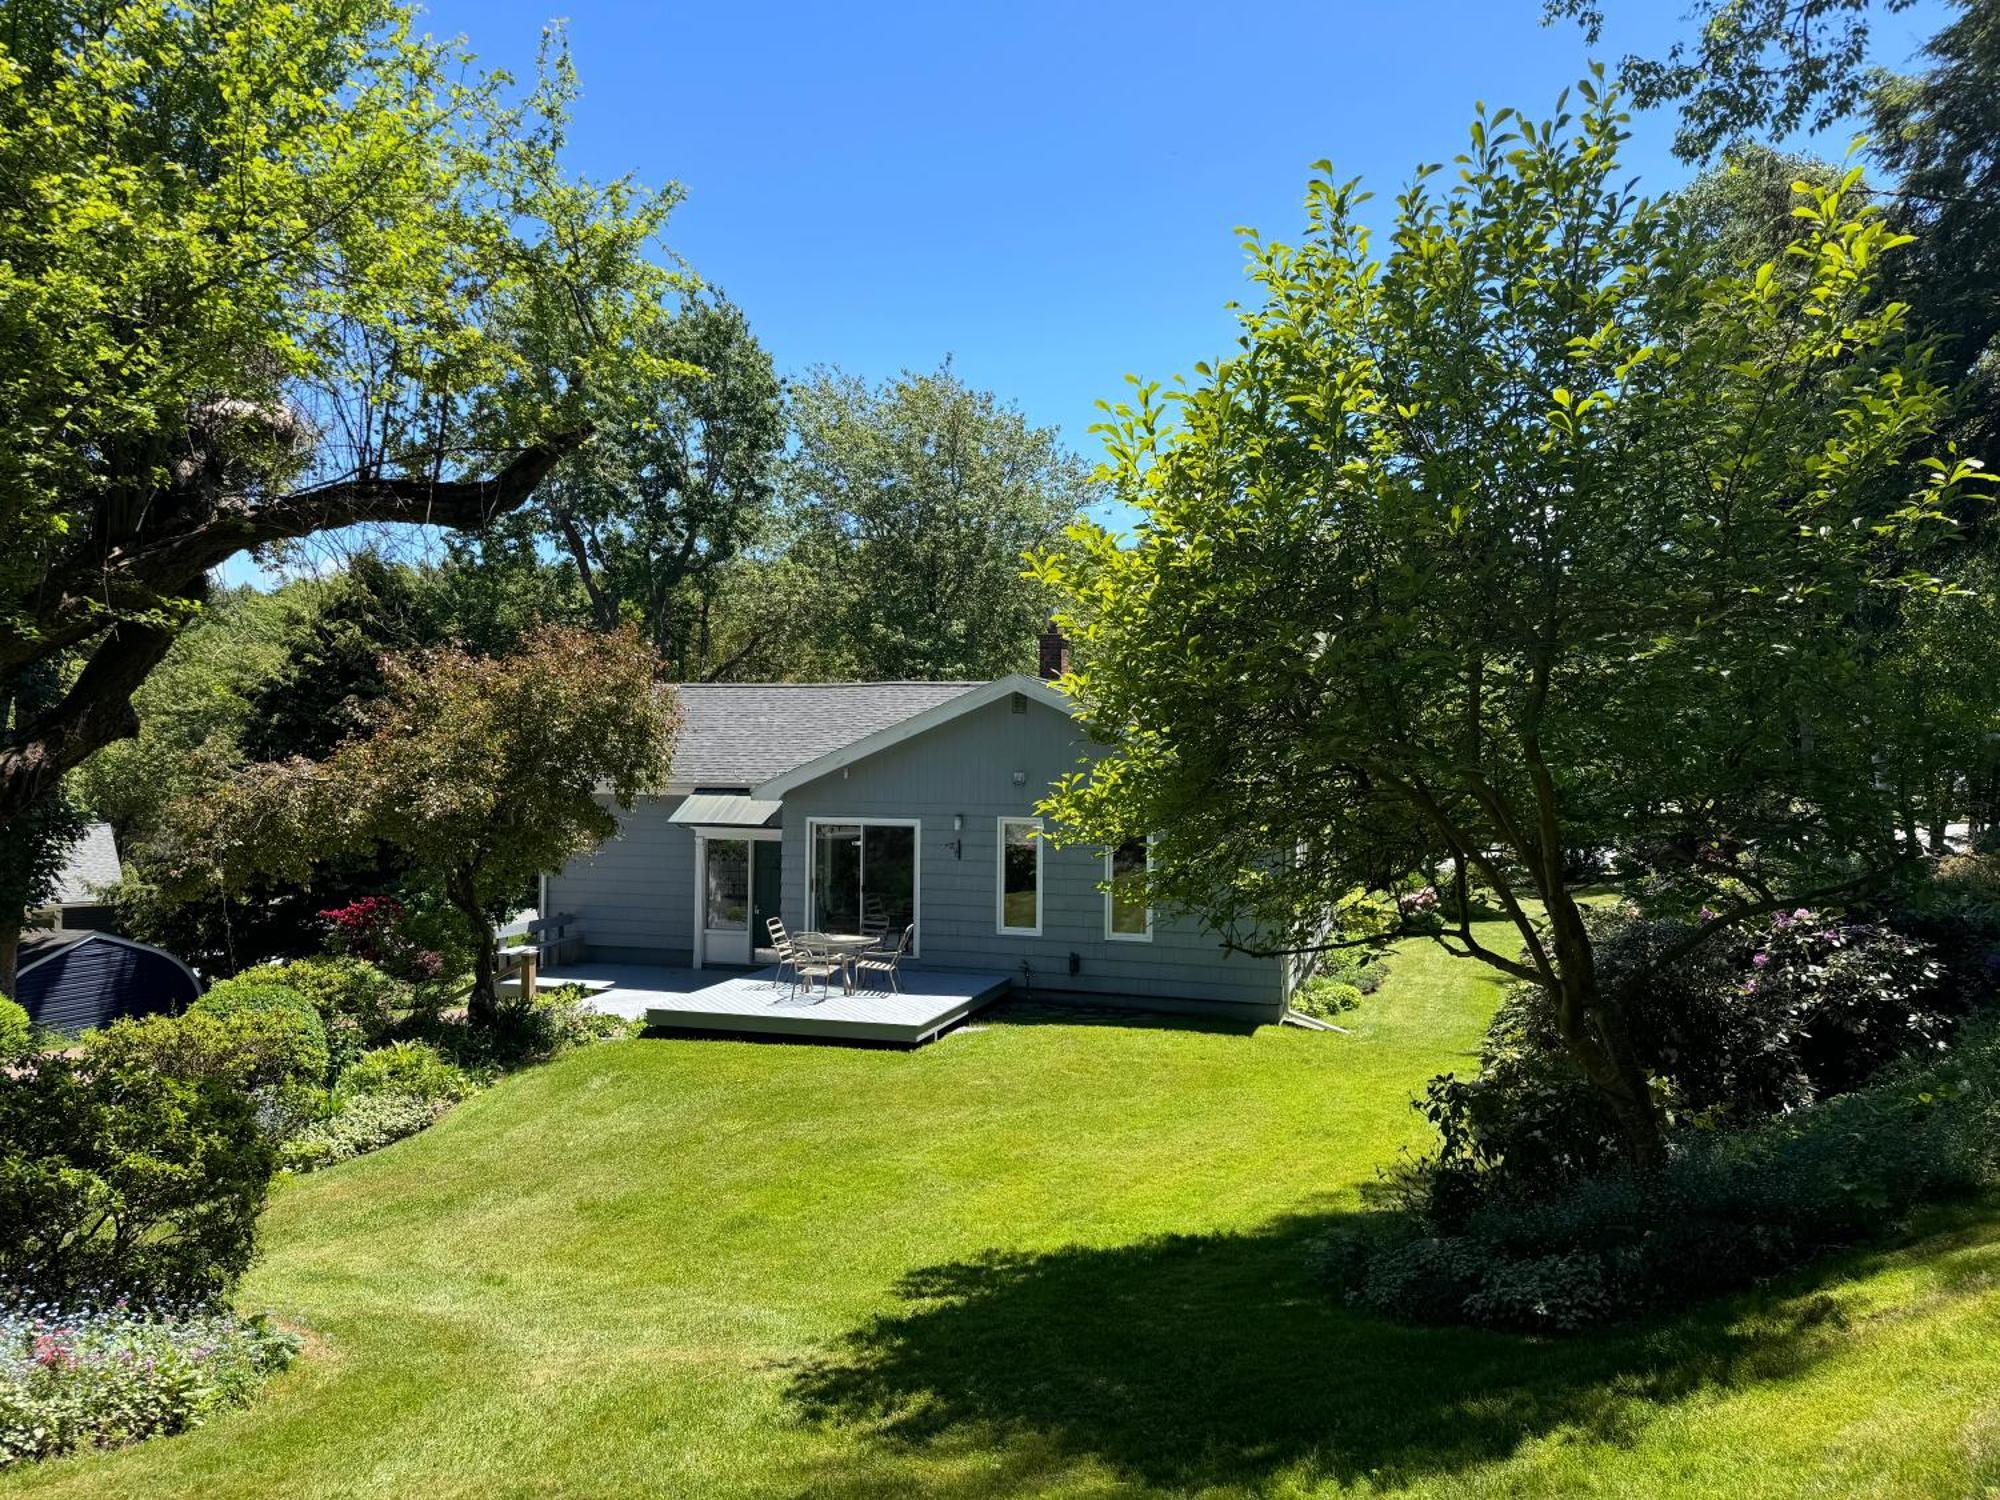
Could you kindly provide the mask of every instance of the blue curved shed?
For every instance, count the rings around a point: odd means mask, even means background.
[[[70,1035],[123,1017],[182,1011],[201,991],[200,982],[184,963],[164,950],[105,932],[64,930],[24,936],[19,951],[15,997],[34,1023]]]

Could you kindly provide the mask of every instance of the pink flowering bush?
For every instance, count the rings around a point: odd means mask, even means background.
[[[87,1449],[114,1447],[200,1425],[211,1413],[241,1403],[264,1378],[290,1364],[300,1342],[259,1317],[243,1318],[224,1312],[136,1308],[119,1301],[103,1307],[66,1307],[0,1298],[0,1468]]]
[[[1926,945],[1876,924],[1838,919],[1798,907],[1672,957],[1688,930],[1682,923],[1648,920],[1625,910],[1595,917],[1593,939],[1601,978],[1618,1001],[1670,1131],[1718,1131],[1745,1127],[1858,1087],[1897,1058],[1937,1053],[1967,1002]],[[1621,1160],[1616,1122],[1571,1063],[1556,1028],[1551,999],[1536,986],[1516,985],[1489,1027],[1476,1076],[1432,1079],[1420,1107],[1440,1132],[1440,1148],[1419,1170],[1420,1193],[1437,1199],[1441,1212],[1497,1192],[1533,1197],[1554,1193]]]

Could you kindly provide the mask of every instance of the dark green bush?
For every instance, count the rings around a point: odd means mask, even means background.
[[[1875,1239],[1918,1205],[2000,1184],[2000,1023],[1984,1019],[1967,1025],[1950,1053],[1896,1063],[1869,1086],[1736,1131],[1681,1131],[1667,1168],[1649,1184],[1612,1170],[1571,1182],[1563,1193],[1535,1199],[1495,1196],[1455,1207],[1459,1222],[1447,1230],[1419,1211],[1389,1216],[1375,1229],[1328,1242],[1318,1249],[1321,1271],[1351,1302],[1394,1317],[1544,1331],[1565,1331],[1686,1302],[1741,1286],[1835,1248]]]
[[[121,1022],[88,1040],[80,1055],[47,1054],[0,1075],[0,1283],[50,1298],[84,1297],[110,1287],[136,1297],[208,1302],[220,1297],[248,1265],[275,1155],[254,1088],[282,1065],[264,1037],[245,1039],[264,1023],[197,1017]]]
[[[1939,1047],[1964,1006],[1963,995],[1927,946],[1880,924],[1824,919],[1799,909],[1665,964],[1660,960],[1688,929],[1619,912],[1592,918],[1600,981],[1619,997],[1670,1128],[1739,1128],[1857,1086],[1892,1060]],[[1478,1200],[1550,1196],[1582,1177],[1610,1169],[1621,1159],[1616,1122],[1570,1061],[1556,1028],[1553,1003],[1539,987],[1513,986],[1488,1029],[1477,1076],[1434,1078],[1419,1106],[1440,1132],[1441,1147],[1415,1174],[1427,1211],[1449,1227]]]
[[[588,1006],[589,993],[580,986],[570,985],[540,990],[533,1004],[504,1004],[497,1026],[475,1027],[439,1016],[419,1017],[413,1032],[459,1066],[477,1072],[509,1069],[545,1061],[575,1046],[629,1034],[632,1024],[619,1017],[600,1012]]]

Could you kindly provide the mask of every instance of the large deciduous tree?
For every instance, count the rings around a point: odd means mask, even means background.
[[[810,569],[827,651],[846,658],[850,674],[873,678],[985,678],[1031,667],[1048,602],[1042,589],[1021,577],[1024,553],[1051,544],[1094,495],[1085,465],[1063,449],[1053,430],[1031,427],[1019,411],[963,383],[948,366],[928,374],[906,374],[877,388],[835,371],[819,371],[793,394],[797,448],[786,479],[799,535],[792,554]]]
[[[776,469],[786,440],[782,392],[768,355],[756,341],[740,309],[706,294],[690,294],[673,317],[654,329],[648,344],[660,372],[622,395],[591,448],[564,463],[510,527],[546,537],[571,561],[602,628],[635,622],[680,678],[700,677],[710,666],[703,622],[722,582],[718,573],[767,533],[774,512]]]
[[[329,858],[371,855],[385,844],[440,888],[462,917],[475,964],[469,1014],[484,1025],[497,1018],[495,923],[535,878],[616,832],[612,803],[629,809],[636,795],[664,781],[675,718],[671,699],[656,687],[659,659],[631,626],[609,633],[552,625],[533,632],[516,653],[480,657],[453,647],[384,661],[385,694],[360,710],[362,729],[318,762],[301,757],[247,766],[224,787],[179,810],[185,845],[196,863],[232,882],[264,873],[303,883]]]
[[[77,652],[84,663],[58,702],[0,737],[0,821],[20,813],[96,749],[134,730],[132,695],[203,600],[207,571],[239,551],[356,523],[424,523],[470,529],[518,505],[591,433],[599,392],[646,362],[643,333],[670,275],[647,257],[673,199],[621,181],[597,186],[567,177],[559,165],[572,78],[559,44],[545,51],[542,80],[521,103],[456,48],[422,37],[402,0],[220,0],[193,6],[154,0],[17,0],[0,27],[0,402],[0,676]]]
[[[1675,148],[1685,160],[1705,160],[1762,136],[1783,137],[1804,126],[1823,130],[1852,115],[1868,121],[1867,147],[1896,226],[1917,236],[1915,247],[1894,270],[1886,292],[1911,305],[1911,323],[1935,337],[1940,380],[1959,389],[1952,430],[1964,446],[1985,451],[2000,433],[2000,389],[1996,389],[1992,351],[2000,320],[2000,94],[1989,83],[2000,63],[2000,0],[1953,0],[1954,16],[1925,42],[1919,69],[1905,76],[1886,70],[1871,54],[1871,29],[1882,17],[1910,9],[1915,0],[1699,0],[1690,17],[1699,27],[1693,40],[1675,44],[1662,57],[1627,57],[1621,69],[1640,106],[1677,106],[1681,115]],[[1544,0],[1547,18],[1576,17],[1593,43],[1602,32],[1603,0]]]
[[[1432,875],[1456,890],[1440,942],[1550,991],[1569,1054],[1619,1119],[1635,1159],[1657,1158],[1659,1122],[1619,997],[1601,986],[1566,852],[1620,843],[1681,850],[1692,946],[1750,915],[1861,884],[1907,855],[1882,769],[1905,748],[1897,672],[1857,645],[1852,623],[1877,602],[1937,586],[1917,564],[1972,471],[1924,446],[1947,402],[1904,337],[1904,307],[1875,296],[1876,270],[1900,238],[1842,182],[1801,195],[1797,248],[1776,260],[1718,272],[1713,239],[1673,205],[1634,197],[1617,163],[1624,130],[1615,94],[1586,83],[1581,114],[1537,125],[1507,111],[1478,121],[1452,187],[1435,191],[1428,168],[1400,198],[1386,254],[1370,243],[1355,186],[1315,179],[1299,244],[1247,241],[1259,302],[1241,314],[1240,348],[1165,400],[1147,386],[1107,429],[1118,492],[1142,517],[1130,546],[1098,528],[1043,565],[1087,662],[1069,685],[1109,754],[1050,798],[1061,836],[1109,845],[1155,832],[1151,887],[1247,947],[1298,951],[1355,937],[1325,915],[1346,892]],[[1519,940],[1496,949],[1467,920],[1471,886],[1489,886]]]

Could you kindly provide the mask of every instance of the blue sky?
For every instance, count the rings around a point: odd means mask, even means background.
[[[1233,329],[1223,304],[1244,289],[1235,225],[1285,238],[1295,231],[1310,163],[1323,157],[1375,189],[1382,212],[1418,160],[1450,160],[1478,99],[1545,114],[1590,58],[1577,29],[1540,25],[1540,0],[1269,0],[1252,8],[1177,0],[1140,6],[1072,3],[689,5],[603,0],[434,0],[430,29],[465,36],[484,61],[527,76],[542,25],[565,13],[584,91],[574,124],[572,166],[593,175],[680,181],[688,197],[669,229],[671,247],[742,306],[785,374],[830,362],[875,379],[952,357],[963,378],[1005,395],[1094,458],[1094,401],[1121,396],[1127,371],[1162,379],[1227,349]],[[1678,0],[1609,0],[1613,19],[1597,55],[1658,51],[1686,30]],[[1650,190],[1685,180],[1668,150],[1671,120],[1641,116],[1628,158]],[[1900,65],[1937,25],[1938,0],[1877,22],[1880,60]]]

